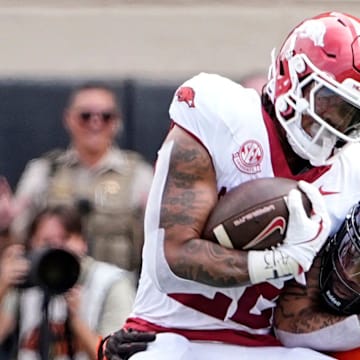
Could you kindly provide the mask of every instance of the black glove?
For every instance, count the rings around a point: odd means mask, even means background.
[[[138,352],[146,350],[149,342],[154,341],[156,336],[155,333],[147,332],[141,332],[134,330],[130,329],[128,330],[122,329],[103,339],[98,349],[98,360],[104,360],[104,355],[106,360],[125,360],[129,359],[132,355]]]

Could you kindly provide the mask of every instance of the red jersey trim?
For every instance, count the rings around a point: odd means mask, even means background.
[[[283,346],[273,335],[261,335],[251,334],[243,331],[228,329],[200,330],[193,330],[174,328],[169,328],[160,326],[139,318],[128,318],[124,326],[125,330],[131,328],[139,331],[156,332],[154,333],[170,332],[178,334],[183,336],[190,340],[199,341],[214,341],[237,345],[256,347],[259,346]]]

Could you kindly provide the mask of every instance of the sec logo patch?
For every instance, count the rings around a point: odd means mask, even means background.
[[[264,154],[263,149],[260,143],[255,140],[248,140],[240,146],[240,150],[232,154],[233,161],[238,169],[243,172],[249,174],[253,174],[257,173],[261,171],[261,163],[263,159]]]

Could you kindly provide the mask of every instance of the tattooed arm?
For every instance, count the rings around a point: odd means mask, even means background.
[[[284,330],[293,333],[307,333],[324,328],[345,319],[345,316],[333,315],[326,311],[320,301],[320,291],[318,279],[320,270],[320,265],[321,259],[317,257],[310,270],[306,275],[307,279],[307,287],[303,286],[295,281],[289,281],[285,287],[279,299],[275,313],[275,325],[277,329]]]
[[[308,347],[322,351],[342,351],[356,348],[360,346],[360,328],[358,315],[344,316],[336,315],[327,311],[326,307],[321,303],[319,284],[318,280],[319,276],[321,259],[320,255],[315,260],[310,270],[307,274],[307,283],[306,287],[301,285],[294,281],[288,282],[283,291],[280,297],[275,311],[274,320],[275,333],[285,346],[294,347]]]
[[[166,185],[161,196],[160,226],[162,237],[164,232],[164,251],[167,264],[175,275],[182,278],[217,287],[231,287],[259,283],[290,274],[297,275],[304,269],[308,269],[319,246],[326,240],[330,226],[330,220],[327,215],[324,202],[317,188],[307,183],[299,184],[310,199],[318,216],[307,217],[298,215],[305,213],[300,198],[300,193],[289,194],[289,217],[294,216],[288,227],[284,246],[271,249],[245,252],[226,248],[201,238],[202,231],[209,214],[217,201],[217,192],[216,175],[211,158],[205,148],[192,136],[178,126],[173,127],[160,151],[154,181],[161,186]],[[158,202],[150,200],[151,204],[148,208],[155,209]],[[298,228],[310,230],[298,232]],[[320,227],[319,218],[323,219]]]
[[[160,221],[160,227],[165,229],[165,253],[166,259],[171,269],[177,276],[213,286],[225,287],[241,285],[249,282],[247,263],[247,252],[227,249],[215,243],[201,239],[202,230],[209,214],[217,200],[217,190],[215,173],[211,159],[206,149],[195,139],[176,125],[170,132],[166,142],[173,141],[173,146],[167,178],[165,191],[162,199]]]

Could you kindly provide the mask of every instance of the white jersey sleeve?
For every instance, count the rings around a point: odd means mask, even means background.
[[[260,109],[259,103],[260,99],[256,91],[244,88],[231,80],[215,74],[201,73],[182,84],[177,90],[174,95],[169,112],[171,119],[178,125],[190,133],[199,140],[207,149],[212,157],[216,158],[217,152],[221,144],[225,146],[229,144],[229,139],[233,140],[236,134],[246,134],[251,126],[251,121],[247,122],[246,119],[250,119],[254,117],[254,111],[258,112]]]
[[[229,189],[242,182],[249,180],[254,174],[241,173],[233,162],[233,154],[239,151],[240,146],[250,138],[256,140],[264,150],[268,148],[268,138],[261,114],[260,96],[253,90],[246,89],[232,81],[217,75],[203,73],[187,81],[177,89],[170,107],[170,116],[175,123],[196,138],[204,145],[211,157],[216,175],[218,191],[223,188]],[[165,258],[164,249],[164,230],[160,226],[161,203],[170,166],[171,156],[173,149],[173,140],[164,143],[158,153],[155,173],[151,191],[148,201],[145,222],[145,241],[143,255],[143,263],[156,287],[163,292],[187,292],[198,291],[200,287],[213,294],[217,290],[208,286],[177,277],[171,270]],[[271,175],[270,170],[269,151],[267,150],[263,168],[267,175]]]

